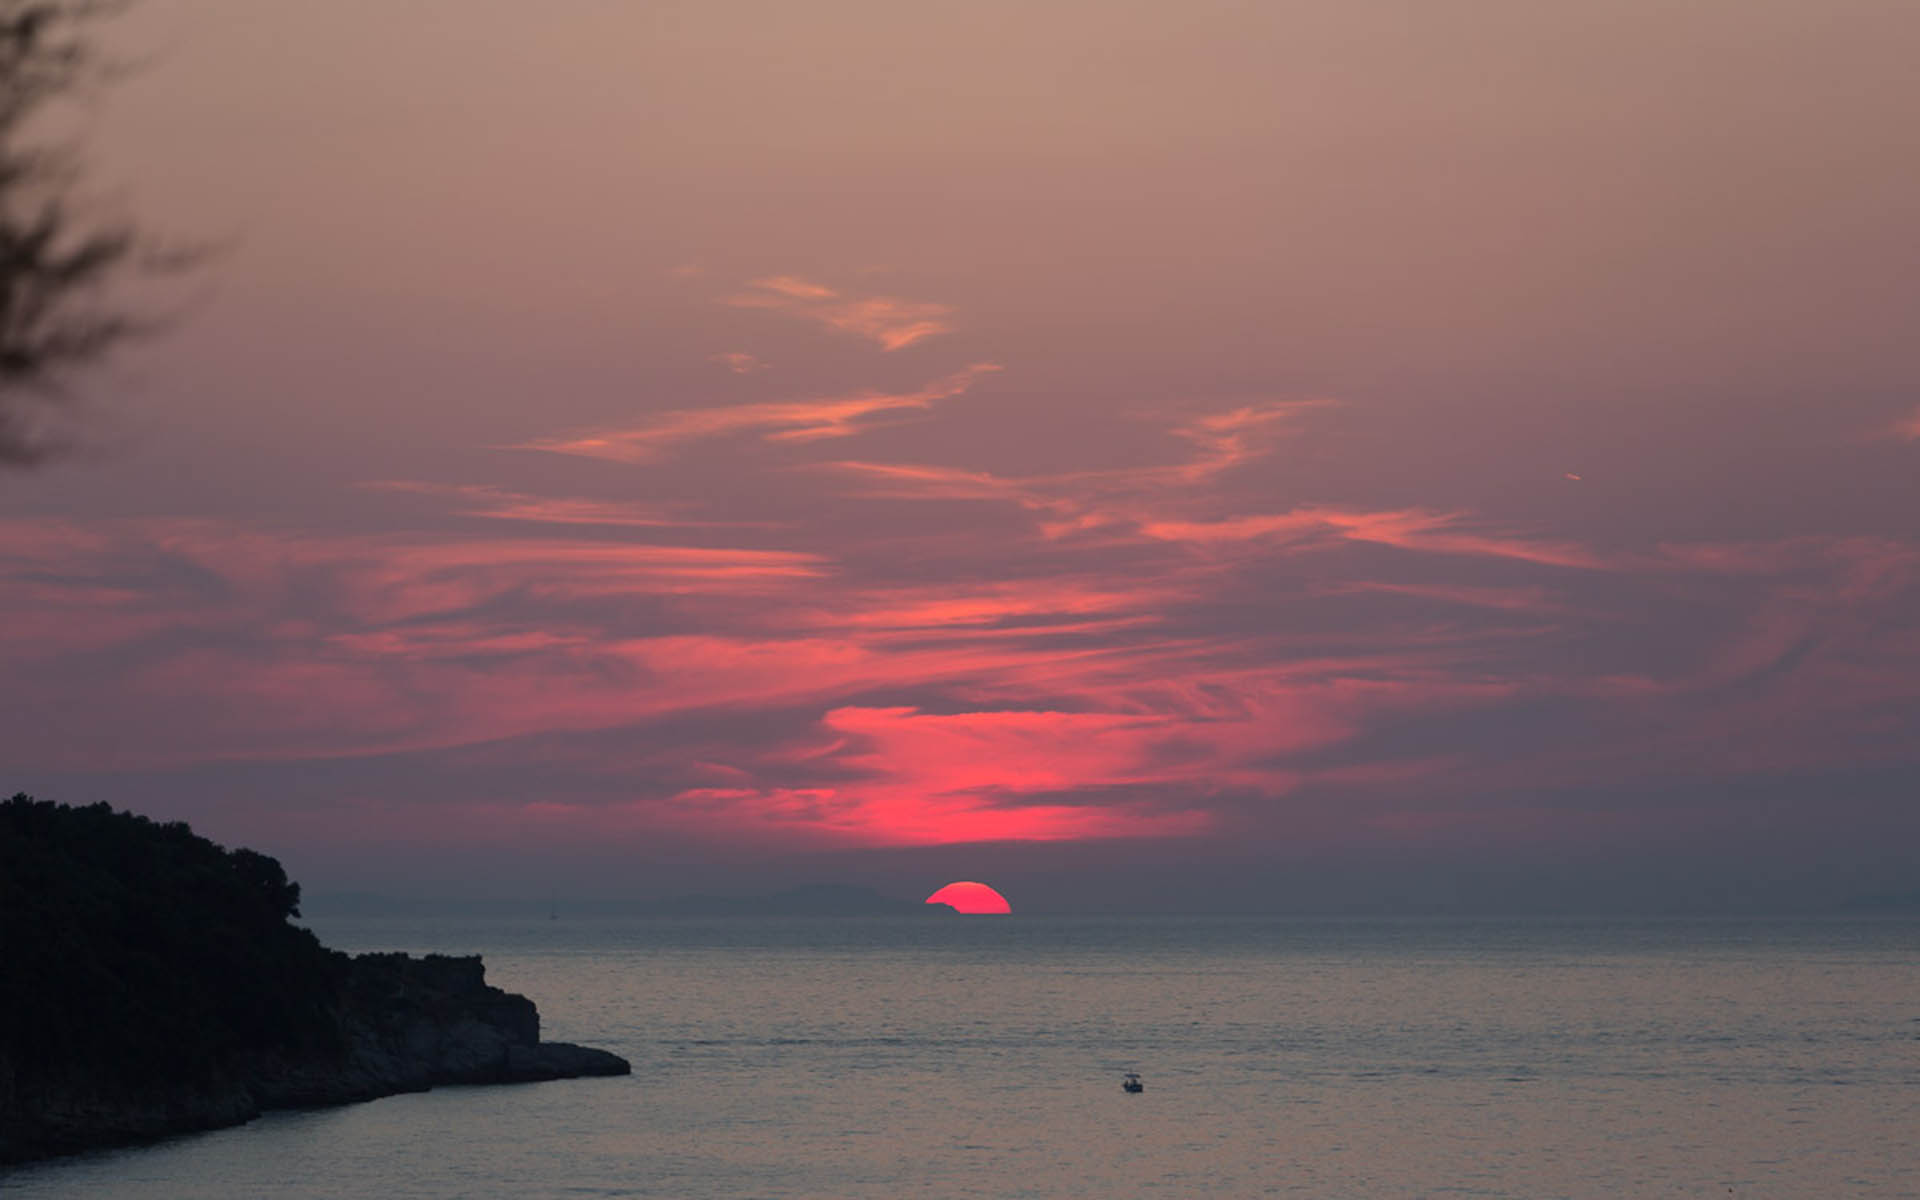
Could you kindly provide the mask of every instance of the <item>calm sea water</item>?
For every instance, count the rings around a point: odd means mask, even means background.
[[[338,1109],[273,1115],[242,1128],[19,1169],[0,1178],[5,1200],[39,1197],[930,1197],[1239,1196],[1366,1197],[1920,1197],[1920,921],[1423,921],[1013,918],[1009,919],[316,921],[321,937],[340,948],[485,953],[492,982],[536,998],[549,1036],[612,1048],[634,1061],[632,1078],[438,1091]],[[1120,1073],[1143,1072],[1146,1093],[1123,1095]]]

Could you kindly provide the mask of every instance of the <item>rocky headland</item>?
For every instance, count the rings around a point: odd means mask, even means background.
[[[294,925],[299,892],[271,858],[246,850],[227,851],[178,824],[160,824],[101,806],[77,809],[16,797],[0,807],[0,1164],[242,1123],[267,1110],[347,1103],[449,1084],[490,1084],[629,1074],[629,1064],[611,1052],[540,1040],[538,1011],[530,999],[487,985],[479,957],[340,954]]]

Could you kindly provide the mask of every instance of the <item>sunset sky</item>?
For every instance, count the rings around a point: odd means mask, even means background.
[[[0,479],[0,789],[132,808],[277,855],[311,892],[618,897],[855,881],[915,900],[951,878],[991,882],[1020,910],[1798,906],[1920,888],[1920,82],[1920,7],[1904,0],[919,1],[146,0],[107,30],[137,71],[87,105],[87,179],[104,206],[216,251],[161,299],[172,328],[91,376],[82,455]]]

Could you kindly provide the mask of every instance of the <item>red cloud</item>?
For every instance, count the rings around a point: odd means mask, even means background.
[[[1304,596],[1387,594],[1486,615],[1484,627],[1435,622],[1313,629],[1308,609],[1268,600],[1257,624],[1208,619],[1183,633],[1183,613],[1228,603],[1243,560],[1194,562],[1179,543],[1150,537],[1065,551],[1034,533],[1037,560],[1002,554],[999,575],[954,584],[855,578],[823,552],[653,545],[575,537],[497,539],[303,538],[203,523],[0,524],[0,640],[14,679],[36,702],[0,739],[15,764],[131,767],[230,759],[277,761],[501,745],[508,739],[631,728],[695,713],[812,712],[811,734],[663,742],[593,769],[661,784],[653,800],[635,800],[620,820],[715,834],[731,826],[769,836],[864,844],[1204,835],[1236,820],[1214,798],[1229,794],[1277,805],[1308,785],[1364,790],[1519,785],[1563,772],[1593,778],[1627,756],[1601,733],[1479,761],[1472,746],[1398,760],[1325,758],[1379,728],[1555,697],[1601,706],[1661,706],[1667,752],[1694,763],[1791,765],[1819,758],[1821,741],[1778,731],[1812,726],[1823,705],[1911,702],[1920,635],[1890,619],[1915,592],[1920,555],[1902,544],[1863,541],[1666,550],[1613,573],[1763,583],[1775,597],[1662,675],[1549,673],[1508,657],[1549,631],[1506,615],[1581,620],[1578,605],[1542,606],[1543,585],[1476,587],[1410,578],[1340,578],[1337,551],[1362,527],[1413,567],[1432,560],[1424,539],[1454,536],[1441,519],[1380,513],[1377,527],[1321,510],[1312,519],[1328,534],[1299,560],[1317,582]],[[1472,547],[1468,556],[1535,569],[1585,558],[1527,553]],[[1114,549],[1162,554],[1153,572],[1097,569]],[[1851,743],[1866,760],[1899,752],[1863,721]],[[122,661],[104,697],[85,663]],[[872,703],[861,697],[912,692],[940,702]],[[1710,699],[1729,686],[1743,689],[1739,704]]]
[[[530,486],[384,483],[369,494],[433,496],[516,536],[320,536],[208,521],[0,522],[0,645],[23,710],[0,734],[7,762],[70,769],[459,753],[591,777],[595,803],[538,795],[500,809],[552,827],[685,832],[740,843],[831,845],[1197,836],[1289,827],[1309,790],[1423,802],[1376,805],[1350,823],[1413,837],[1476,829],[1474,788],[1534,788],[1662,760],[1666,771],[1827,761],[1838,744],[1859,761],[1905,753],[1868,718],[1920,702],[1919,553],[1907,542],[1835,538],[1610,550],[1457,511],[1330,502],[1285,487],[1287,462],[1331,404],[1268,400],[1170,420],[1139,454],[1014,475],[981,465],[976,442],[943,435],[976,406],[945,406],[998,367],[982,362],[917,388],[652,413],[622,427],[532,441],[526,449],[662,467],[672,504],[549,494]],[[729,303],[784,312],[897,349],[946,330],[947,310],[772,276]],[[925,417],[936,461],[832,461],[815,445]],[[782,446],[780,477],[762,493],[731,487],[747,441]],[[1513,738],[1506,726],[1565,709],[1560,735]],[[1662,645],[1659,615],[1678,610],[1694,624]]]

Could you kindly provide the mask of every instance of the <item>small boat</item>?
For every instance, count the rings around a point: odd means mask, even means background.
[[[1138,1073],[1128,1072],[1124,1074],[1122,1088],[1126,1093],[1137,1094],[1144,1091],[1144,1086]]]

